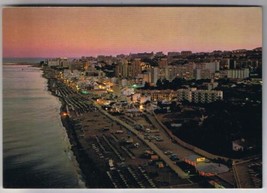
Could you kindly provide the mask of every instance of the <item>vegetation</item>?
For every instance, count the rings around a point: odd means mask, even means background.
[[[183,125],[179,128],[171,128],[169,123],[165,123],[172,131],[175,135],[191,144],[192,144],[205,150],[212,153],[232,157],[238,157],[261,152],[262,140],[262,110],[261,105],[249,104],[243,105],[234,105],[230,103],[222,102],[210,103],[212,104],[201,105],[201,109],[205,108],[205,111],[202,111],[203,116],[208,117],[202,122],[200,121],[201,111],[196,109],[190,113],[195,114],[195,117],[188,117],[185,112],[180,114],[177,118],[180,120],[188,120],[183,122]],[[250,147],[250,150],[242,152],[233,152],[232,147],[232,141],[242,138],[246,139],[247,147]]]
[[[150,86],[149,83],[146,82],[144,87],[141,89],[146,89],[151,90],[156,89],[161,90],[170,89],[175,90],[179,89],[186,88],[186,86],[191,86],[198,87],[205,83],[212,81],[210,79],[192,80],[187,80],[183,78],[176,77],[171,81],[167,80],[166,78],[162,79],[158,79],[155,87]]]

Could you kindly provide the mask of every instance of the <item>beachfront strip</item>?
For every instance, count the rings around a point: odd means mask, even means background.
[[[260,141],[242,138],[242,133],[236,131],[220,138],[200,131],[212,128],[212,117],[220,116],[215,119],[227,123],[220,128],[215,128],[220,132],[225,132],[227,127],[233,125],[229,119],[227,112],[242,113],[241,109],[246,107],[256,112],[254,124],[259,130],[258,115],[261,105],[261,88],[262,84],[261,73],[261,48],[256,48],[252,50],[216,51],[209,53],[194,53],[188,52],[176,53],[144,53],[114,56],[83,57],[79,59],[55,58],[42,62],[45,77],[49,79],[49,88],[53,94],[59,97],[62,102],[61,116],[63,124],[66,128],[72,145],[72,149],[79,164],[88,187],[103,188],[203,188],[257,188],[262,186],[262,176],[261,172],[262,164],[260,149],[261,145]],[[194,131],[207,136],[203,142],[203,136],[196,137],[188,131]],[[238,116],[234,122],[241,122],[244,128],[242,117]],[[254,133],[250,136],[259,137]],[[221,127],[216,122],[215,127]],[[232,141],[228,140],[230,135]]]
[[[121,92],[109,92],[115,87],[104,87],[112,83],[104,82],[100,84],[105,92],[98,91],[88,92],[84,92],[79,90],[77,85],[67,79],[60,70],[47,67],[44,67],[45,76],[49,79],[49,87],[53,94],[61,98],[65,108],[62,109],[61,115],[64,126],[67,128],[73,151],[80,166],[85,180],[88,187],[103,188],[201,188],[213,187],[224,188],[240,187],[240,182],[236,180],[238,175],[236,171],[221,163],[214,163],[207,156],[199,154],[179,144],[170,134],[152,111],[144,110],[141,105],[136,107],[136,106],[127,102]],[[106,102],[111,103],[112,99],[119,104],[114,109],[110,109]],[[250,187],[255,186],[251,182]]]

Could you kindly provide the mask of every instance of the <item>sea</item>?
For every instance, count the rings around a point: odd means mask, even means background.
[[[45,58],[3,58],[3,64],[13,64],[26,63],[30,64],[37,63],[41,63],[39,62],[44,61],[47,59]]]
[[[3,137],[2,141],[3,149],[3,188],[85,188],[85,184],[82,179],[78,165],[73,155],[66,131],[61,122],[60,115],[60,108],[61,104],[58,98],[52,95],[47,89],[47,80],[42,77],[42,71],[40,68],[32,67],[29,65],[6,65],[4,64],[2,68],[3,78],[2,77],[3,87]],[[3,61],[9,63],[15,63],[18,61],[9,61]]]

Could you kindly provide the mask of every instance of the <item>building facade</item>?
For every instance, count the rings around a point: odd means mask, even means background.
[[[231,69],[227,70],[227,76],[228,78],[237,79],[244,79],[249,77],[249,69],[247,68],[243,68],[245,69]]]

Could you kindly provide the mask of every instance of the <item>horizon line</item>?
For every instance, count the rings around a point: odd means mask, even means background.
[[[71,56],[22,56],[24,57],[18,56],[8,56],[6,57],[2,56],[2,59],[11,58],[53,58],[64,57],[73,58],[90,57],[105,56],[109,56],[126,55],[142,53],[156,53],[161,52],[166,55],[170,52],[175,52],[190,51],[193,53],[191,54],[202,53],[211,53],[215,51],[220,51],[224,52],[238,50],[252,50],[258,48],[262,48],[262,46],[258,46],[250,49],[244,48],[240,48],[229,50],[225,50],[215,49],[211,51],[197,51],[195,52],[189,49],[178,51],[170,51],[166,52],[160,51],[145,51],[125,53],[111,54],[103,54],[99,53],[99,54],[92,56],[94,55],[89,55]]]

